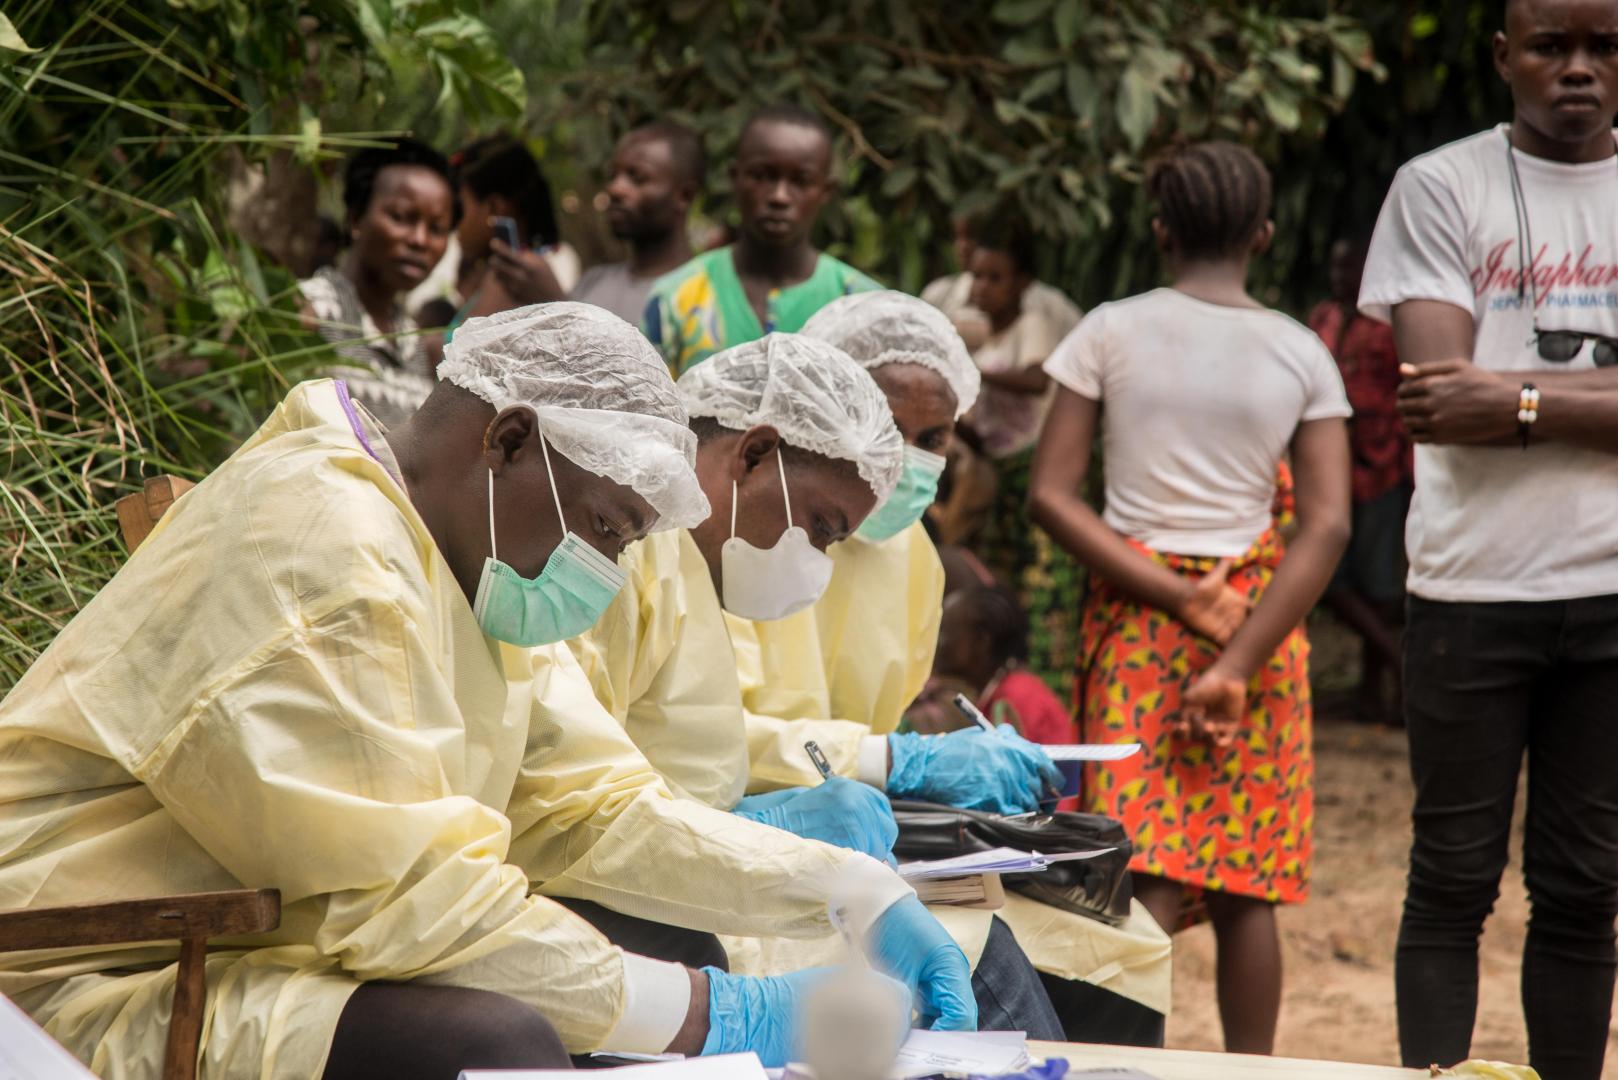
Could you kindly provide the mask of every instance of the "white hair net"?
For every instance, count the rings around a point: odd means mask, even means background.
[[[694,526],[709,516],[710,507],[695,474],[696,441],[679,394],[661,357],[636,328],[602,308],[582,303],[558,302],[530,306],[466,320],[446,345],[437,376],[467,390],[498,409],[521,404],[532,409],[549,444],[581,468],[631,488],[659,515],[656,529]]]
[[[774,333],[720,352],[685,373],[677,384],[692,418],[711,417],[726,428],[744,430],[759,423],[775,427],[789,446],[850,462],[882,501],[896,488],[902,469],[903,444],[884,393],[864,370],[839,349],[820,340],[794,334]]]
[[[980,374],[965,344],[947,316],[928,302],[894,290],[859,292],[836,299],[811,316],[800,333],[833,344],[867,369],[898,363],[915,364],[938,372],[956,397],[956,419],[965,414],[975,402],[980,388]]]

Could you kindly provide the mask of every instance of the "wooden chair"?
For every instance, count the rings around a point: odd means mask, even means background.
[[[208,939],[264,933],[280,926],[280,893],[275,889],[238,890],[5,911],[0,911],[0,953],[25,950],[88,947],[179,940],[180,949],[163,1070],[164,1080],[195,1080],[205,1000],[204,964]],[[164,476],[146,480],[143,491],[118,500],[117,513],[126,546],[133,552],[174,500],[194,485],[178,477]]]

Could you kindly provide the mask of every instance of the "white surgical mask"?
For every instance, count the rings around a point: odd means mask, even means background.
[[[735,535],[737,486],[733,480],[730,538],[723,544],[721,561],[722,605],[726,611],[749,620],[768,621],[789,617],[813,604],[826,590],[834,568],[831,558],[813,547],[804,529],[793,524],[782,459],[778,448],[777,454],[788,526],[774,546],[763,550]]]

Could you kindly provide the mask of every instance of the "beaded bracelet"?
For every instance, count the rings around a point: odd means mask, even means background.
[[[1540,399],[1540,392],[1532,382],[1524,382],[1520,392],[1518,414],[1518,432],[1522,447],[1526,449],[1529,445],[1532,425],[1537,422]]]

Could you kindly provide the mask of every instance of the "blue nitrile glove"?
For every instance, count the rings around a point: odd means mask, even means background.
[[[1000,724],[993,735],[975,726],[941,735],[893,734],[888,737],[892,763],[887,784],[888,795],[900,798],[915,798],[957,807],[1003,814],[1018,814],[1035,810],[1048,791],[1060,793],[1065,779],[1056,765],[1038,745],[1021,737],[1010,724]]]
[[[802,837],[819,840],[840,847],[865,853],[880,861],[892,864],[892,848],[899,832],[887,798],[870,786],[834,775],[812,788],[800,788],[743,798],[732,811],[738,816],[772,826]]]
[[[874,922],[867,939],[868,951],[873,961],[910,987],[923,1026],[936,1030],[976,1031],[979,1015],[971,983],[971,970],[963,951],[913,894],[893,904]]]
[[[731,975],[713,967],[703,969],[709,980],[709,1032],[701,1052],[705,1055],[755,1052],[766,1067],[781,1067],[790,1060],[795,1050],[803,1001],[816,984],[835,969],[812,968],[781,976],[751,977]]]

